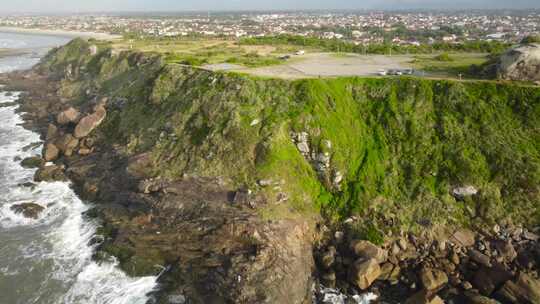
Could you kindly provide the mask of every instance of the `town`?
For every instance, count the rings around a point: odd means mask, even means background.
[[[38,15],[12,15],[0,16],[0,26],[33,29],[41,29],[108,33],[138,38],[145,37],[180,37],[214,39],[237,39],[241,37],[261,37],[287,35],[342,40],[359,44],[374,44],[389,43],[397,45],[416,45],[440,42],[451,43],[460,43],[468,41],[499,41],[509,43],[517,42],[529,35],[540,32],[540,10],[513,10],[511,11],[471,11],[467,12],[435,11],[399,11],[395,12],[387,11],[325,12],[321,11],[291,12],[212,12],[124,14]]]

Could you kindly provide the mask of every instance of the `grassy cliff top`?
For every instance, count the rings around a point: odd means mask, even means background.
[[[66,46],[51,52],[38,68],[63,78],[61,93],[82,107],[96,96],[109,96],[108,115],[98,134],[100,140],[116,147],[127,156],[150,153],[153,164],[146,174],[176,179],[186,174],[224,178],[232,188],[246,187],[265,196],[267,203],[260,211],[263,217],[274,218],[323,213],[327,218],[336,220],[352,215],[361,215],[364,220],[357,230],[367,238],[377,240],[390,230],[419,229],[435,225],[482,225],[509,220],[527,225],[540,225],[540,88],[507,83],[468,81],[432,80],[408,77],[386,78],[347,77],[326,79],[305,79],[290,81],[227,73],[217,73],[166,62],[161,55],[132,52],[116,53],[105,47],[100,47],[96,54],[91,54],[87,41],[75,40]],[[451,195],[454,188],[472,186],[478,190],[478,195],[459,199]]]

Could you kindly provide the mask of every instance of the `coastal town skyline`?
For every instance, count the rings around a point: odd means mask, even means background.
[[[102,0],[90,1],[45,0],[41,1],[35,0],[25,1],[24,7],[15,2],[3,1],[0,15],[15,13],[45,13],[49,14],[62,13],[107,12],[153,12],[162,11],[171,12],[192,11],[271,10],[350,10],[365,9],[370,10],[375,9],[379,10],[436,9],[452,10],[461,9],[521,9],[540,8],[540,2],[532,0],[518,0],[510,2],[501,0],[473,0],[469,1],[459,0],[450,2],[438,0],[387,0],[379,1],[375,0],[355,1],[338,0],[329,2],[320,0],[310,1],[305,0],[291,1],[280,0],[270,1],[256,1],[236,0],[225,3],[213,0],[185,1],[157,0],[153,1],[141,0],[134,1],[128,0],[120,0],[106,1]]]

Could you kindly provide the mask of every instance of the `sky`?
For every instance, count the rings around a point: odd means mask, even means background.
[[[540,0],[414,0],[220,0],[96,0],[0,0],[0,13],[23,12],[104,12],[127,11],[182,11],[195,10],[200,11],[213,10],[287,10],[310,9],[434,9],[453,9],[482,8],[494,9],[509,8],[521,9],[526,8],[540,8]]]

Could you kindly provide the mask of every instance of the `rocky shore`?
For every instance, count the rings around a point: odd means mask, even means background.
[[[26,92],[20,99],[20,109],[26,122],[24,126],[40,133],[44,141],[42,159],[25,159],[22,163],[32,163],[39,168],[35,175],[36,182],[70,180],[79,196],[97,205],[86,216],[99,217],[103,225],[95,239],[100,245],[94,258],[101,259],[114,256],[119,259],[122,269],[132,275],[160,274],[159,289],[153,296],[156,303],[308,303],[310,299],[313,263],[312,248],[313,231],[309,223],[297,220],[263,221],[250,206],[248,194],[242,190],[228,188],[221,180],[192,177],[176,180],[149,177],[142,173],[148,164],[148,155],[142,154],[132,158],[121,157],[114,148],[102,142],[93,133],[107,115],[108,98],[96,98],[91,107],[77,109],[63,102],[56,93],[59,83],[34,71],[9,74],[9,89]],[[18,206],[20,213],[30,216],[39,211],[30,206]]]
[[[497,225],[488,231],[482,229],[475,231],[465,228],[453,230],[440,229],[416,235],[406,233],[377,246],[368,241],[351,239],[347,230],[354,223],[350,221],[342,226],[343,230],[329,231],[315,254],[321,283],[326,287],[349,290],[352,295],[357,290],[370,291],[378,295],[381,303],[469,303],[473,304],[490,303],[540,303],[540,280],[538,280],[538,270],[540,254],[539,235],[526,229],[509,224],[502,227]],[[320,295],[321,303],[333,303],[328,296]]]
[[[318,215],[315,219],[299,212],[304,206],[291,206],[295,196],[313,204],[306,196],[312,188],[298,194],[298,189],[319,181],[322,195],[359,195],[349,188],[356,183],[364,187],[370,180],[353,181],[335,158],[340,138],[332,140],[321,137],[321,129],[294,132],[270,125],[277,119],[273,113],[262,113],[259,118],[237,123],[239,112],[229,112],[228,106],[262,100],[263,109],[272,98],[281,101],[282,96],[241,95],[244,89],[234,78],[223,80],[220,75],[183,68],[179,77],[163,66],[158,59],[139,54],[122,56],[86,43],[75,44],[76,52],[69,48],[61,61],[55,53],[32,70],[4,75],[0,80],[11,90],[24,92],[19,101],[26,127],[41,134],[44,143],[42,157],[22,160],[24,166],[37,168],[35,182],[69,180],[80,197],[96,205],[85,216],[99,219],[103,225],[92,242],[100,243],[94,259],[118,258],[122,269],[131,275],[160,274],[159,286],[150,302],[175,304],[194,303],[362,303],[369,297],[383,303],[540,303],[540,285],[538,269],[540,262],[539,231],[511,221],[501,221],[489,226],[480,218],[490,215],[489,205],[482,205],[485,193],[471,186],[455,187],[448,195],[444,211],[450,210],[448,201],[455,202],[479,225],[437,224],[423,218],[414,218],[416,231],[358,233],[358,228],[376,216],[391,226],[405,218],[369,208],[365,208],[365,216],[354,216],[344,220]],[[181,117],[188,107],[177,101],[169,115],[159,121],[161,127],[121,140],[111,128],[136,128],[157,113],[132,114],[138,109],[126,108],[127,98],[117,92],[128,87],[133,100],[142,93],[151,96],[145,102],[157,108],[182,85],[184,95],[175,96],[182,101],[200,96],[210,89],[190,87],[190,80],[200,77],[209,87],[217,83],[227,89],[221,89],[187,118]],[[256,175],[251,165],[270,155],[276,139],[285,151],[279,151],[286,161],[281,178]],[[16,207],[17,211],[29,217],[40,211],[30,204]],[[234,176],[249,175],[254,182],[241,185],[229,180]],[[351,89],[354,94],[379,96],[384,93],[385,87],[365,93]],[[103,75],[119,67],[127,69],[108,78]],[[242,146],[255,135],[264,138],[255,144]],[[337,101],[326,97],[323,101],[334,109]],[[131,120],[122,121],[122,115],[133,115],[137,119]],[[155,134],[155,140],[149,141],[141,135]],[[285,105],[276,102],[273,106],[282,112]],[[218,130],[213,134],[209,124],[215,122]],[[315,136],[323,138],[319,145],[315,144]],[[243,166],[244,159],[249,159],[250,165]],[[534,189],[527,194],[534,199]],[[181,126],[173,128],[171,120]],[[99,69],[91,66],[100,61]],[[362,162],[370,161],[367,153]]]

